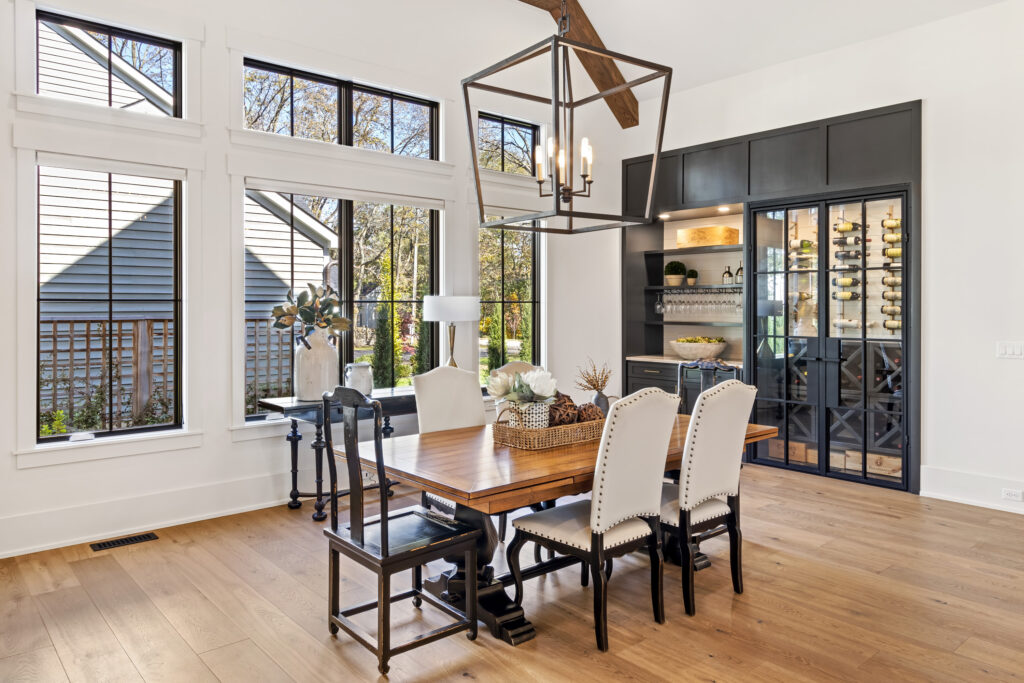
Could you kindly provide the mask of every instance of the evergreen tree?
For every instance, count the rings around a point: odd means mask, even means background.
[[[413,374],[423,374],[431,369],[430,359],[432,344],[432,324],[421,319],[417,324],[417,335],[418,341],[416,350],[413,360]]]
[[[532,316],[528,310],[522,317],[520,332],[521,332],[521,344],[518,359],[533,364]]]
[[[488,371],[498,369],[502,364],[503,328],[499,311],[495,309],[495,313],[490,318],[488,328]]]
[[[382,303],[377,306],[376,325],[375,329],[372,364],[372,369],[375,387],[390,387],[392,383],[392,375],[394,367],[394,340],[391,332],[390,305]]]

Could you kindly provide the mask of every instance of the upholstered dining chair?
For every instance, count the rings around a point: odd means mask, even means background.
[[[742,576],[739,489],[739,479],[745,434],[757,388],[735,380],[730,380],[702,392],[696,400],[687,433],[678,484],[664,483],[662,496],[661,523],[662,529],[675,536],[682,551],[682,589],[686,614],[695,615],[694,578],[694,562],[698,547],[695,535],[724,526],[730,540],[730,562],[733,586],[736,593],[743,593]]]
[[[616,402],[609,411],[600,442],[594,477],[592,498],[536,512],[513,520],[515,534],[507,549],[507,561],[515,586],[515,603],[521,604],[523,593],[523,577],[518,556],[524,543],[530,541],[566,555],[578,557],[590,570],[593,582],[596,643],[601,651],[608,650],[606,561],[646,546],[650,555],[652,603],[655,621],[664,623],[662,579],[663,572],[658,517],[662,482],[669,442],[676,419],[679,397],[655,388],[645,388]]]
[[[496,369],[491,370],[490,374],[493,375],[499,373],[514,375],[516,373],[524,374],[531,371],[540,368],[524,361],[513,360]]]
[[[422,590],[422,566],[432,561],[463,554],[467,567],[476,567],[477,545],[481,531],[418,506],[390,510],[383,459],[381,402],[370,400],[354,389],[338,386],[333,393],[324,393],[324,415],[330,415],[334,405],[342,408],[345,456],[349,481],[359,481],[361,477],[358,432],[359,411],[372,412],[374,431],[373,447],[379,492],[380,514],[370,517],[364,517],[363,488],[351,486],[348,529],[340,528],[338,517],[338,478],[331,422],[325,421],[324,427],[330,483],[330,526],[323,530],[329,542],[329,631],[334,636],[341,628],[378,657],[378,671],[386,675],[391,657],[450,635],[465,631],[471,640],[477,636],[476,602],[476,581],[466,581],[466,607],[464,612]],[[457,620],[398,645],[390,644],[390,604],[408,598],[418,607],[425,601]],[[377,574],[378,599],[346,608],[340,608],[340,553]],[[377,609],[377,642],[349,617]],[[412,570],[412,589],[391,595],[391,576],[405,570]]]

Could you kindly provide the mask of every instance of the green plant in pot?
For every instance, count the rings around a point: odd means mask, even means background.
[[[679,261],[670,261],[665,266],[665,281],[667,286],[680,286],[687,272],[685,265]]]
[[[685,273],[688,285],[692,286],[696,285],[698,277],[698,271],[694,269],[690,269]]]

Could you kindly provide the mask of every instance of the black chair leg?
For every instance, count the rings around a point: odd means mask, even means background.
[[[413,579],[413,588],[417,591],[422,592],[423,585],[422,582],[422,566],[418,565],[412,569]],[[422,603],[421,596],[417,595],[412,598],[412,604],[419,609]]]
[[[590,563],[590,567],[594,588],[594,609],[595,631],[597,646],[600,651],[608,651],[607,608],[607,578],[603,570],[602,564],[598,559]]]
[[[585,562],[581,562],[581,586],[586,588],[589,584],[589,565]]]
[[[542,558],[541,557],[541,546],[535,542],[534,549],[534,563],[540,563]]]
[[[378,653],[378,669],[381,674],[387,674],[389,670],[390,648],[390,575],[384,573],[379,576],[378,595],[378,625],[377,645]]]
[[[429,510],[430,508],[430,502],[428,497],[425,491],[421,491],[421,503],[420,501],[421,506]]]
[[[612,574],[613,568],[613,559],[607,559],[604,564],[604,571],[607,579],[610,580]]]
[[[727,526],[730,545],[730,561],[732,580],[735,594],[743,594],[742,569],[742,555],[741,551],[742,541],[742,534],[734,515],[730,515],[727,520]]]
[[[523,581],[520,563],[520,552],[522,547],[526,541],[526,537],[522,532],[517,530],[506,550],[506,556],[508,568],[513,579],[515,587],[514,602],[517,606],[521,606],[523,597]]]
[[[690,541],[688,531],[685,531],[686,537],[680,539],[680,546],[682,550],[682,588],[685,610],[687,615],[693,616],[695,613],[695,601],[694,588],[695,560],[698,550],[698,546]]]
[[[660,624],[665,623],[664,595],[663,582],[663,562],[656,534],[652,534],[648,540],[648,546],[651,568],[651,594],[654,617],[655,621]]]
[[[505,542],[507,527],[507,513],[499,513],[499,538],[501,542]]]
[[[469,622],[469,629],[467,633],[467,638],[472,641],[476,639],[478,634],[477,607],[477,594],[478,582],[474,571],[472,576],[467,575],[465,583],[466,597],[466,609],[465,607],[466,618]],[[465,554],[467,568],[475,568],[477,565],[477,552],[476,547],[474,544]]]
[[[328,620],[329,631],[331,635],[337,635],[339,628],[331,619],[331,617],[338,617],[340,608],[339,601],[340,578],[339,563],[339,552],[333,548],[329,550],[329,622]]]

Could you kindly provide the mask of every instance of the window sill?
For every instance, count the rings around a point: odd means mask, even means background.
[[[174,136],[199,139],[202,134],[202,123],[170,117],[162,117],[93,105],[34,94],[16,94],[16,111],[82,123],[94,123]]]
[[[282,439],[290,429],[290,420],[282,416],[242,423],[230,427],[232,443],[245,442],[270,438]]]
[[[191,432],[183,430],[169,430],[160,432],[106,437],[85,441],[68,442],[40,445],[15,452],[16,464],[17,469],[24,469],[162,452],[199,448],[202,444],[203,432]]]

